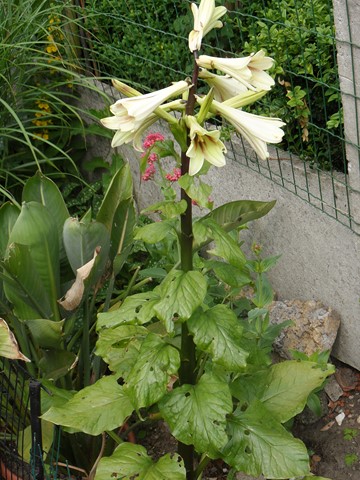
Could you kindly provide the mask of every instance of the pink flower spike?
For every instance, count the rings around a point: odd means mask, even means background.
[[[163,141],[165,138],[162,134],[158,133],[154,133],[147,135],[143,143],[143,148],[147,149],[153,146],[155,142],[159,141]]]
[[[142,180],[144,181],[148,181],[152,179],[156,171],[155,166],[152,164],[150,164],[146,169],[143,175],[142,176]]]
[[[148,161],[148,164],[151,165],[158,160],[158,155],[154,152],[150,154],[147,161]]]
[[[164,177],[171,182],[173,182],[178,181],[181,176],[181,169],[179,168],[174,168],[174,169],[172,174],[168,174]]]

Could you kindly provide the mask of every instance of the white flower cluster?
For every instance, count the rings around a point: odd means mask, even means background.
[[[204,36],[213,29],[222,27],[220,19],[226,12],[226,7],[215,7],[215,0],[201,0],[199,7],[193,3],[191,7],[194,18],[194,27],[189,36],[189,50],[194,53],[199,70],[199,77],[212,88],[205,98],[195,97],[200,107],[199,114],[192,116],[183,115],[181,122],[187,130],[191,142],[185,154],[190,158],[189,174],[194,175],[199,172],[205,160],[218,167],[225,165],[226,147],[220,139],[220,132],[216,130],[207,131],[202,124],[209,115],[219,115],[231,124],[249,143],[261,159],[269,158],[267,143],[280,143],[284,134],[282,128],[285,124],[279,119],[260,116],[245,112],[240,108],[254,102],[274,86],[274,79],[265,71],[273,67],[274,61],[261,50],[249,56],[241,58],[219,58],[198,54]],[[132,97],[118,100],[110,109],[114,116],[102,119],[103,126],[117,131],[112,139],[112,146],[115,147],[133,141],[135,149],[141,149],[141,136],[150,126],[160,118],[164,118],[170,123],[180,123],[168,111],[184,108],[181,100],[165,103],[168,99],[182,95],[190,89],[191,85],[186,81],[179,81],[164,89],[144,95],[119,82],[115,85],[122,93]],[[221,71],[224,75],[213,73],[208,70]]]

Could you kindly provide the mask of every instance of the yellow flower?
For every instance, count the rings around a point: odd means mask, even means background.
[[[270,90],[274,83],[274,81],[271,76],[264,71],[272,66],[274,62],[270,57],[265,57],[265,53],[261,50],[260,51],[247,57],[239,58],[220,58],[202,55],[197,59],[197,64],[201,67],[208,69],[214,69],[222,71],[241,83],[247,88],[253,90]]]
[[[192,3],[191,7],[194,19],[194,29],[190,32],[188,41],[190,51],[200,50],[203,37],[214,28],[222,28],[222,22],[218,20],[226,13],[227,9],[223,6],[215,7],[215,0],[201,0],[200,6],[198,8],[196,4]]]
[[[226,153],[226,147],[220,140],[220,132],[217,130],[208,131],[199,125],[195,117],[191,116],[186,116],[185,121],[190,130],[190,138],[191,142],[186,154],[190,158],[189,175],[194,175],[199,172],[202,167],[205,160],[218,167],[223,167],[226,163],[224,153]]]
[[[241,134],[252,147],[261,159],[266,160],[269,156],[267,148],[267,143],[280,143],[285,132],[280,128],[286,124],[277,118],[265,117],[252,114],[234,108],[214,100],[212,106],[213,113],[219,114],[226,120],[234,126],[237,131]]]

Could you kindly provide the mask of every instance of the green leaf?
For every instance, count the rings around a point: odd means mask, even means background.
[[[185,191],[190,198],[196,202],[199,206],[207,208],[212,208],[212,203],[209,199],[212,191],[212,187],[208,185],[203,182],[198,178],[185,174],[179,178],[178,183]]]
[[[95,480],[108,480],[112,478],[124,480],[130,480],[134,479],[139,480],[186,480],[186,472],[180,456],[167,454],[155,462],[148,456],[144,446],[127,443],[121,443],[110,457],[103,457],[100,461],[96,471]]]
[[[269,305],[273,301],[274,295],[271,285],[267,278],[264,275],[260,274],[257,278],[255,282],[255,295],[252,299],[253,303],[259,308],[263,308]]]
[[[197,385],[183,385],[175,389],[164,397],[159,404],[160,411],[170,428],[173,435],[181,442],[187,445],[193,444],[198,453],[205,453],[212,458],[216,458],[220,449],[227,443],[227,436],[225,432],[226,417],[232,410],[232,401],[228,385],[220,380],[216,377],[209,374],[204,374],[200,379]]]
[[[31,202],[33,201],[42,204],[47,209],[54,221],[58,232],[59,241],[59,245],[62,246],[62,236],[63,226],[66,220],[70,216],[64,200],[60,191],[54,182],[45,176],[41,172],[37,172],[34,176],[27,181],[23,189],[22,198],[23,202]]]
[[[75,354],[71,352],[64,350],[49,349],[43,351],[43,356],[39,362],[39,369],[44,373],[45,378],[50,379],[55,381],[69,373],[70,370],[75,366],[77,358]]]
[[[212,220],[220,226],[224,231],[228,232],[253,220],[260,218],[268,213],[275,205],[276,201],[269,202],[265,202],[246,200],[241,200],[228,203],[218,207],[195,223],[207,223],[208,220]],[[213,239],[209,237],[201,240],[201,243],[195,242],[198,244],[195,248],[201,248]]]
[[[5,357],[11,359],[21,360],[27,362],[31,361],[27,357],[20,352],[17,342],[14,335],[10,330],[6,322],[0,317],[0,357]]]
[[[7,298],[13,305],[13,309],[16,316],[21,320],[35,318],[50,318],[52,315],[52,309],[48,295],[44,287],[30,254],[30,250],[29,246],[15,244],[11,244],[8,249],[6,258],[3,265],[5,272],[3,276],[4,284],[4,291]]]
[[[149,224],[142,227],[137,230],[135,236],[135,240],[141,240],[146,243],[153,244],[157,243],[161,241],[170,234],[174,235],[175,231],[173,225],[165,221],[156,222]]]
[[[236,371],[243,369],[246,365],[247,352],[240,346],[243,342],[242,335],[242,328],[235,314],[226,305],[218,305],[205,311],[197,310],[188,321],[188,326],[190,331],[194,336],[194,343],[203,351],[209,353],[212,357],[214,362],[221,365],[230,370]]]
[[[127,379],[130,371],[137,358],[143,339],[147,336],[148,332],[146,328],[132,325],[121,325],[112,329],[104,329],[100,331],[99,338],[96,344],[96,349],[95,354],[103,358],[104,361],[108,364],[111,371],[116,372],[117,376],[121,376]]]
[[[114,376],[106,376],[97,381],[96,383],[76,393],[73,398],[61,407],[53,407],[44,414],[42,418],[55,424],[70,427],[77,431],[81,431],[90,435],[98,435],[107,430],[113,430],[122,425],[126,418],[131,414],[134,409],[129,398],[119,384]]]
[[[292,418],[304,409],[308,396],[315,388],[320,387],[328,376],[334,373],[334,366],[329,364],[324,368],[313,362],[289,360],[273,365],[270,369],[266,382],[267,387],[262,394],[261,400],[276,419],[283,423]]]
[[[154,307],[160,299],[159,294],[153,291],[150,291],[132,295],[126,298],[122,305],[118,309],[98,314],[97,329],[115,327],[122,324],[128,324],[141,325],[150,321],[156,314]]]
[[[147,407],[157,402],[166,392],[167,386],[171,379],[171,375],[176,374],[180,366],[180,356],[177,349],[163,341],[158,335],[150,333],[145,339],[142,344],[136,361],[131,371],[128,376],[128,380],[125,388],[132,402],[138,408]]]
[[[19,432],[18,442],[19,450],[19,455],[22,459],[24,461],[31,464],[32,458],[31,454],[32,442],[32,433],[31,424],[23,430]],[[41,430],[42,450],[45,456],[49,453],[54,439],[54,425],[41,419]]]
[[[207,282],[205,278],[200,272],[194,271],[184,272],[177,270],[172,270],[156,290],[161,295],[161,300],[154,307],[158,317],[164,324],[168,332],[172,332],[174,328],[173,321],[174,317],[178,317],[182,320],[187,320],[202,303],[204,301],[207,291]]]
[[[68,218],[64,225],[63,232],[64,244],[69,262],[74,273],[81,267],[87,263],[93,258],[95,250],[99,250],[99,256],[103,256],[103,263],[105,263],[109,249],[110,240],[108,231],[102,223],[96,222],[85,223],[80,221],[76,218]]]
[[[0,240],[0,258],[4,257],[11,231],[20,213],[19,208],[9,202],[5,202],[0,208],[0,227],[1,231]]]
[[[187,207],[186,201],[184,200],[179,201],[165,200],[166,201],[159,202],[148,207],[141,212],[143,214],[154,212],[161,212],[166,219],[178,218],[181,214],[185,212]]]
[[[239,245],[237,241],[220,227],[217,224],[208,222],[208,226],[212,237],[215,243],[215,248],[208,251],[208,253],[222,258],[232,265],[240,269],[243,269],[246,263],[246,258]]]
[[[263,474],[265,478],[274,479],[282,479],[309,474],[309,461],[306,447],[300,440],[296,439],[278,422],[274,419],[270,411],[259,401],[254,401],[244,412],[239,408],[228,419],[228,432],[230,439],[227,445],[223,448],[222,457],[226,462],[237,470],[256,477]]]
[[[243,286],[248,285],[252,280],[248,269],[245,265],[241,268],[219,261],[211,260],[209,261],[205,261],[206,268],[211,268],[219,279],[230,286],[234,288],[239,288]]]
[[[127,162],[119,169],[112,179],[98,212],[96,219],[99,222],[104,224],[110,233],[112,230],[116,211],[121,202],[132,197],[132,178],[129,164]]]
[[[43,348],[58,348],[61,342],[62,337],[63,333],[63,327],[65,320],[57,322],[45,319],[33,319],[25,321],[25,322],[29,329],[33,338],[34,338],[36,345]]]
[[[111,239],[110,258],[113,262],[113,268],[114,276],[118,274],[122,268],[131,250],[134,238],[133,233],[135,222],[135,210],[133,200],[132,198],[121,201],[115,212],[113,222],[111,233]]]
[[[52,217],[47,208],[40,204],[35,202],[23,203],[21,212],[12,230],[9,240],[9,246],[12,243],[27,246],[36,271],[42,282],[43,288],[49,298],[54,318],[60,321],[57,300],[60,296],[60,289],[59,240],[57,228]],[[27,272],[25,275],[31,276],[34,272]]]

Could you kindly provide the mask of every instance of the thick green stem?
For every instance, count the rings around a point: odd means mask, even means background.
[[[180,238],[181,268],[185,273],[193,269],[193,241],[192,218],[192,203],[191,199],[183,189],[181,189],[181,199],[186,201],[187,206],[186,210],[181,216],[181,231]],[[196,384],[196,352],[193,338],[189,333],[186,322],[182,323],[181,346],[181,364],[179,372],[179,378],[180,384]],[[193,445],[186,445],[180,442],[178,443],[178,452],[184,460],[187,480],[195,480],[194,459],[194,449]],[[190,90],[185,112],[188,115],[193,115],[194,110],[198,76],[199,69],[196,62],[197,52],[194,52],[194,68],[192,82],[192,86]],[[181,159],[181,176],[188,174],[190,161],[185,152],[182,152]],[[188,146],[190,141],[188,134]]]

